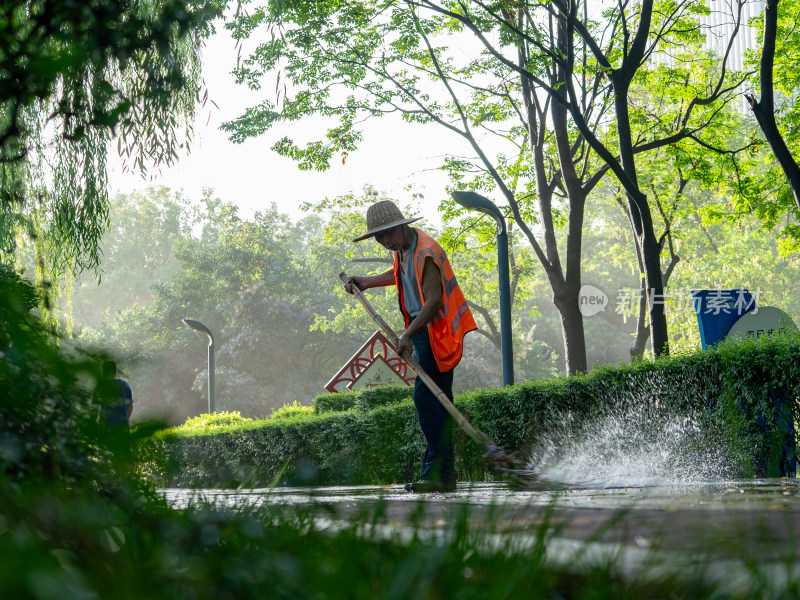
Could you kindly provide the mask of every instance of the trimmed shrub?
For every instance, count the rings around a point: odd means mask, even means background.
[[[159,486],[233,486],[245,483],[256,486],[269,484],[283,471],[282,483],[293,485],[304,484],[326,485],[347,482],[372,483],[406,479],[424,448],[422,434],[418,431],[415,409],[410,402],[364,413],[359,411],[329,413],[291,421],[277,420],[263,420],[250,427],[214,435],[200,435],[181,432],[179,428],[162,432],[141,448],[142,471],[154,477]]]
[[[338,393],[329,393],[318,395],[313,401],[314,414],[320,414],[332,412],[341,412],[353,409],[364,410],[371,410],[376,407],[389,405],[411,399],[413,394],[413,387],[399,384],[395,385],[368,387],[357,390]]]
[[[188,419],[181,427],[184,431],[193,431],[198,432],[205,431],[216,428],[227,428],[233,426],[238,426],[253,422],[252,419],[243,417],[239,411],[222,411],[211,414],[205,413]]]
[[[787,437],[787,425],[800,417],[797,400],[800,389],[800,342],[796,335],[722,344],[718,350],[617,367],[600,367],[588,375],[522,383],[508,388],[476,390],[456,397],[456,406],[468,420],[508,451],[536,455],[544,439],[576,439],[608,415],[622,414],[634,407],[645,424],[689,417],[696,432],[687,444],[719,446],[721,458],[731,476],[776,476],[789,458],[780,454],[795,441]],[[142,447],[142,469],[162,485],[264,485],[282,473],[285,484],[366,484],[400,482],[414,479],[425,444],[412,401],[399,398],[411,388],[373,390],[345,394],[359,410],[324,411],[329,395],[316,397],[314,415],[289,421],[271,419],[234,427],[217,435],[202,435],[176,429],[160,433]],[[456,465],[462,479],[480,480],[489,477],[480,449],[459,430],[456,434]]]
[[[790,333],[763,338],[756,342],[751,339],[728,342],[720,347],[718,354],[723,365],[721,372],[723,392],[721,410],[727,425],[728,444],[738,441],[739,462],[745,476],[773,477],[781,474],[794,451],[796,440],[790,438],[790,433],[800,420],[800,346],[797,334]]]
[[[304,418],[314,414],[314,410],[312,407],[300,404],[295,400],[292,404],[285,404],[280,408],[273,411],[269,418],[272,420],[291,420],[299,418]]]
[[[315,414],[320,414],[332,412],[341,412],[349,410],[355,407],[359,394],[358,390],[338,393],[327,393],[316,396],[313,401],[313,409]]]
[[[360,410],[371,410],[380,406],[385,406],[412,399],[413,393],[413,387],[405,385],[387,385],[363,388],[359,393],[356,400],[355,407]]]

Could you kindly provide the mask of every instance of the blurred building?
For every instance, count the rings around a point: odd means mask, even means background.
[[[711,13],[701,19],[701,26],[706,29],[706,40],[704,47],[722,56],[736,30],[736,21],[740,0],[706,0]],[[743,0],[741,7],[740,28],[733,41],[733,45],[726,61],[726,68],[738,71],[744,69],[744,55],[747,50],[758,50],[757,32],[754,21],[762,18],[765,0]]]

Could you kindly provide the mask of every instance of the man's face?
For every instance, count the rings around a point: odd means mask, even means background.
[[[387,230],[379,232],[374,236],[377,242],[389,250],[396,252],[403,248],[404,243],[403,226],[398,226]]]

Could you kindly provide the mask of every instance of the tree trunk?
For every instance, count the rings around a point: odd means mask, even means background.
[[[583,317],[579,309],[579,289],[572,289],[572,286],[563,285],[554,298],[554,302],[559,314],[562,330],[566,363],[566,372],[571,375],[586,373],[587,369],[586,347]]]
[[[555,303],[561,318],[565,352],[567,360],[566,368],[569,375],[587,372],[587,360],[583,315],[580,311],[579,298],[581,283],[581,261],[582,237],[586,196],[579,183],[568,175],[565,180],[569,203],[566,249],[566,275],[560,289],[554,291],[556,295]],[[557,145],[561,143],[557,137]],[[566,132],[566,118],[564,124]],[[562,173],[566,170],[562,166]],[[573,169],[566,169],[568,173]]]
[[[637,245],[637,250],[640,254],[649,311],[653,351],[655,357],[669,354],[669,348],[666,317],[664,308],[664,289],[662,277],[660,257],[661,248],[655,235],[651,211],[646,196],[639,188],[635,165],[628,107],[628,80],[630,74],[615,72],[612,76],[615,94],[615,108],[621,165],[631,185],[625,185],[630,215]]]
[[[548,178],[546,167],[549,161],[545,154],[545,135],[544,110],[540,119],[533,99],[534,93],[527,78],[523,76],[521,82],[526,110],[537,192],[537,204],[543,236],[543,247],[537,254],[548,278],[553,295],[553,300],[561,321],[566,373],[570,375],[585,373],[587,369],[586,348],[583,317],[579,310],[579,297],[581,274],[581,240],[584,218],[585,194],[576,178],[571,156],[566,115],[563,107],[556,107],[552,115],[561,168],[560,175],[568,191],[569,212],[566,257],[566,276],[563,270],[556,237],[552,211],[552,200],[555,187],[554,181],[560,176],[553,174]],[[525,67],[527,62],[524,49],[520,48],[520,64]],[[532,244],[536,250],[535,240],[531,240]]]
[[[773,71],[778,19],[778,0],[767,0],[764,13],[764,29],[762,55],[760,61],[760,100],[756,101],[753,96],[746,95],[752,110],[768,144],[787,178],[798,209],[800,209],[800,168],[792,156],[779,129],[775,118],[774,97]]]
[[[643,216],[643,236],[641,240],[642,254],[648,302],[653,352],[656,358],[669,354],[669,344],[664,299],[664,289],[660,255],[661,248],[654,234],[652,221],[646,201],[647,214]]]
[[[639,310],[637,320],[637,326],[634,344],[629,351],[632,362],[640,361],[643,357],[646,349],[646,345],[650,335],[650,331],[647,325],[647,309],[648,301],[643,278],[640,287]]]
[[[586,346],[583,317],[579,309],[580,275],[580,269],[573,264],[580,261],[580,236],[568,234],[567,249],[567,264],[573,263],[572,271],[567,278],[563,277],[559,261],[555,266],[552,262],[542,262],[553,294],[553,302],[559,314],[564,345],[565,369],[568,376],[587,372]],[[570,232],[574,227],[583,227],[582,210],[580,210],[581,218],[573,218],[571,213],[569,228]],[[573,206],[569,212],[573,213]],[[540,198],[540,207],[542,202]]]
[[[626,52],[621,67],[614,70],[606,58],[600,55],[599,60],[613,87],[615,112],[619,149],[618,158],[593,134],[584,118],[570,76],[564,80],[570,102],[568,108],[577,127],[586,140],[614,173],[626,191],[638,250],[641,254],[645,284],[649,296],[650,326],[655,357],[669,352],[666,320],[663,302],[663,290],[658,243],[653,230],[652,217],[646,196],[640,189],[637,181],[629,113],[629,88],[645,54],[653,10],[653,0],[643,0],[636,34]],[[574,57],[573,28],[576,23],[572,4],[559,6],[559,31],[564,31],[562,50],[566,50],[564,65],[568,74],[573,72],[571,61]],[[554,99],[559,97],[560,88],[553,93]]]
[[[567,371],[570,375],[587,372],[586,345],[583,318],[579,304],[579,296],[581,285],[582,238],[587,194],[573,161],[573,150],[569,135],[568,112],[565,105],[568,101],[565,83],[568,73],[564,65],[556,65],[554,72],[556,94],[560,95],[562,101],[551,102],[551,116],[561,175],[569,206],[567,228],[566,253],[565,261],[566,269],[559,289],[554,288],[554,298],[561,320],[565,351]],[[561,21],[559,25],[557,37],[560,52],[565,55],[570,36],[566,22]]]

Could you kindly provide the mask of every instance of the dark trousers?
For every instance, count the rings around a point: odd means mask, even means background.
[[[454,464],[453,441],[453,433],[454,421],[437,398],[418,376],[415,382],[413,398],[417,410],[420,425],[427,442],[427,447],[422,459],[421,478],[425,480],[448,480],[457,478]],[[417,361],[425,372],[430,376],[452,402],[453,369],[443,373],[438,370],[427,329],[413,336],[412,341]]]

